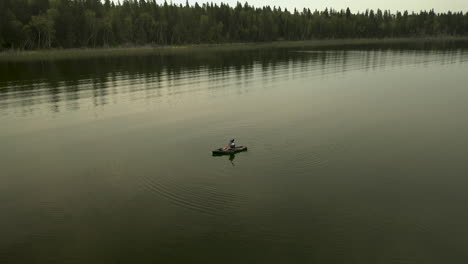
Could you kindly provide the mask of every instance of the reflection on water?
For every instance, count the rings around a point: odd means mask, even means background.
[[[0,88],[0,212],[0,263],[349,263],[465,263],[468,259],[466,234],[468,218],[466,207],[468,128],[467,114],[468,50],[460,47],[420,47],[416,49],[391,47],[344,47],[332,49],[263,49],[240,51],[198,52],[147,56],[1,63]],[[250,147],[248,151],[229,156],[213,157],[211,151],[232,137]]]
[[[238,154],[239,153],[231,153],[233,154],[225,155],[218,155],[220,154],[216,155],[214,153],[212,156],[215,158],[220,158],[228,160],[231,164],[233,166],[235,166],[234,160]]]
[[[229,154],[229,160],[234,167],[234,162],[233,162],[235,158],[235,154],[231,154],[230,156]]]
[[[257,51],[187,55],[177,55],[113,58],[101,58],[85,60],[68,60],[19,63],[3,63],[0,84],[0,109],[3,114],[17,114],[28,115],[36,112],[45,113],[50,112],[75,111],[81,108],[104,108],[109,104],[122,104],[140,103],[160,97],[169,97],[183,94],[204,92],[216,89],[235,89],[240,92],[247,92],[252,85],[260,84],[264,87],[292,79],[315,76],[322,77],[329,75],[335,75],[349,71],[367,71],[381,67],[397,67],[415,65],[427,65],[431,63],[446,64],[460,63],[466,60],[465,51],[431,50],[427,51],[415,50],[379,50],[363,51],[349,50],[327,51],[295,51],[283,49],[281,50]]]

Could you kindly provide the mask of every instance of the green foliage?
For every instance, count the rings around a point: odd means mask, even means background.
[[[417,13],[400,12],[392,13],[386,10],[368,10],[363,13],[352,13],[350,9],[340,10],[326,9],[322,11],[306,9],[290,11],[268,6],[256,8],[246,3],[243,5],[239,3],[234,7],[224,4],[217,5],[212,3],[189,5],[180,5],[164,2],[159,4],[154,0],[124,0],[118,1],[102,0],[0,0],[0,49],[30,49],[115,46],[131,44],[146,45],[157,45],[238,42],[256,42],[280,40],[300,40],[346,38],[374,38],[426,36],[459,36],[468,34],[468,13],[436,13],[432,10]]]
[[[51,9],[48,15],[43,14],[36,16],[32,16],[31,21],[29,24],[30,28],[32,29],[34,34],[32,38],[34,43],[37,43],[37,48],[46,48],[44,47],[50,48],[52,45],[52,41],[55,35],[54,19],[50,14],[54,13]],[[28,33],[31,34],[31,32]]]

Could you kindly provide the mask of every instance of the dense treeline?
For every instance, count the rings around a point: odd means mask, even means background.
[[[352,13],[349,9],[340,11],[331,9],[320,11],[307,9],[290,11],[275,7],[256,8],[247,4],[238,4],[234,7],[224,4],[180,5],[157,2],[153,0],[125,0],[121,3],[108,0],[0,0],[0,49],[30,49],[111,46],[131,44],[139,45],[148,44],[164,45],[173,44],[269,41],[276,40],[304,40],[322,38],[369,38],[448,35],[468,35],[468,13],[436,13],[432,10],[416,13],[367,10],[363,12]]]

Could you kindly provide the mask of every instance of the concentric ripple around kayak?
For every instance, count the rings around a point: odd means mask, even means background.
[[[218,187],[206,181],[202,181],[199,179],[185,179],[185,181],[179,179],[174,175],[167,173],[165,174],[159,174],[151,176],[147,175],[141,177],[140,179],[142,187],[157,196],[164,199],[177,206],[190,210],[213,216],[219,215],[218,216],[227,214],[228,211],[239,207],[243,200],[237,195],[220,190],[221,187]]]

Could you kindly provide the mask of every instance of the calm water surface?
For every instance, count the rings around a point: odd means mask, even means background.
[[[395,263],[468,263],[468,85],[468,50],[462,47],[443,49],[354,47],[342,49],[267,49],[231,52],[199,52],[148,56],[0,63],[0,263]],[[211,150],[225,145],[232,137],[250,150],[231,157],[211,157]]]

